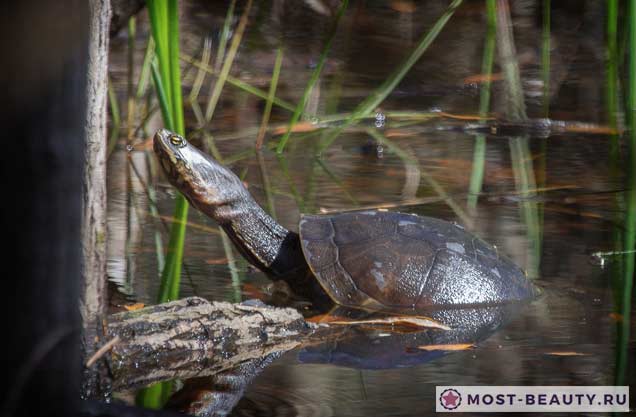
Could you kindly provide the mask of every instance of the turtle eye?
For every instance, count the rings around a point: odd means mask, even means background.
[[[182,137],[175,135],[174,135],[170,137],[170,142],[174,145],[180,147],[182,147],[186,145],[186,141]]]

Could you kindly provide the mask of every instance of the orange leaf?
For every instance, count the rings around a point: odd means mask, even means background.
[[[466,350],[474,347],[474,344],[466,343],[468,344],[451,344],[429,345],[423,345],[417,347],[421,350],[432,351],[436,350],[453,351],[457,351]]]
[[[546,355],[557,356],[587,356],[587,354],[579,352],[569,351],[557,351],[553,352],[545,352]]]
[[[371,325],[380,326],[403,327],[422,329],[425,328],[435,328],[445,330],[450,330],[450,327],[430,318],[422,316],[388,316],[390,317],[362,319],[361,320],[345,319],[340,319],[336,318],[327,322],[331,324],[350,325]]]

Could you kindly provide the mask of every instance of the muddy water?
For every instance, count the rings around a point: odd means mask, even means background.
[[[614,231],[622,229],[626,208],[615,204],[628,193],[627,174],[623,160],[610,161],[610,135],[586,131],[509,137],[499,134],[486,136],[485,169],[482,192],[474,209],[467,204],[477,135],[466,129],[468,121],[440,117],[424,123],[408,124],[390,112],[478,114],[480,88],[469,78],[480,73],[486,20],[481,2],[469,2],[462,7],[393,94],[377,110],[383,115],[343,132],[319,159],[315,156],[323,131],[293,134],[282,159],[268,148],[259,155],[252,152],[263,109],[263,101],[231,86],[226,86],[209,130],[218,151],[244,179],[255,198],[282,224],[294,230],[300,213],[315,213],[367,207],[381,207],[459,222],[512,258],[545,290],[537,301],[508,317],[506,324],[470,349],[395,364],[383,356],[339,364],[333,352],[326,356],[293,350],[272,364],[249,386],[233,415],[424,415],[435,410],[435,385],[613,385],[618,373],[628,385],[636,381],[633,364],[616,370],[617,345],[627,343],[628,357],[634,357],[634,333],[618,338],[616,300],[623,293],[612,283],[620,256],[607,256],[602,266],[592,254],[614,250]],[[546,97],[540,85],[540,7],[534,2],[519,1],[511,9],[528,117],[544,117],[544,99],[550,101],[550,119],[604,125],[607,121],[604,99],[605,84],[602,9],[594,2],[553,9],[551,84]],[[443,11],[447,2],[432,2],[403,10],[395,1],[390,6],[353,2],[340,26],[325,72],[309,102],[319,122],[326,115],[350,111],[388,76]],[[157,237],[166,245],[175,192],[156,170],[152,154],[140,146],[128,154],[121,142],[110,161],[109,276],[133,299],[152,304],[159,290]],[[304,5],[296,8],[277,0],[256,5],[231,74],[266,90],[278,41],[286,47],[277,96],[294,104],[299,99],[320,51],[330,18]],[[190,210],[181,293],[217,300],[239,301],[267,294],[270,281],[224,244],[216,224],[196,211]],[[216,42],[226,9],[187,2],[182,10],[183,50],[196,57],[206,35]],[[516,140],[529,144],[523,161],[531,161],[537,185],[524,193],[519,184],[513,147]],[[125,97],[125,38],[115,39],[112,54],[120,97]],[[503,83],[496,76],[492,86],[492,109],[501,119],[507,104]],[[275,127],[289,120],[289,111],[274,107],[270,124]],[[184,90],[187,95],[197,72],[185,67]],[[391,350],[398,357],[408,356],[416,341]],[[211,79],[207,76],[199,100],[204,108]],[[375,141],[367,129],[377,129],[389,143]],[[186,106],[188,126],[197,126],[192,111]],[[209,143],[193,132],[193,141],[205,148]],[[144,51],[145,37],[138,35],[138,55]],[[528,210],[540,220],[535,225],[528,223]],[[281,137],[271,133],[265,140],[274,143]],[[149,198],[156,200],[156,214]]]

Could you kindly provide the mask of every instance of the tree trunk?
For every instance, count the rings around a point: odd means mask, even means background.
[[[80,310],[83,322],[82,350],[84,359],[91,356],[102,339],[104,331],[102,323],[105,311],[106,289],[106,183],[107,107],[109,25],[111,15],[110,0],[89,0],[89,53],[87,97],[85,167],[83,182],[82,253],[82,284]],[[83,394],[86,398],[100,396],[104,390],[100,385],[101,376],[105,375],[106,369],[103,365],[84,371]]]

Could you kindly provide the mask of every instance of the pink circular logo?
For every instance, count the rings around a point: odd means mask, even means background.
[[[448,410],[454,410],[458,408],[461,404],[462,398],[460,393],[456,390],[451,388],[445,390],[440,394],[439,401],[442,406],[443,407]]]

